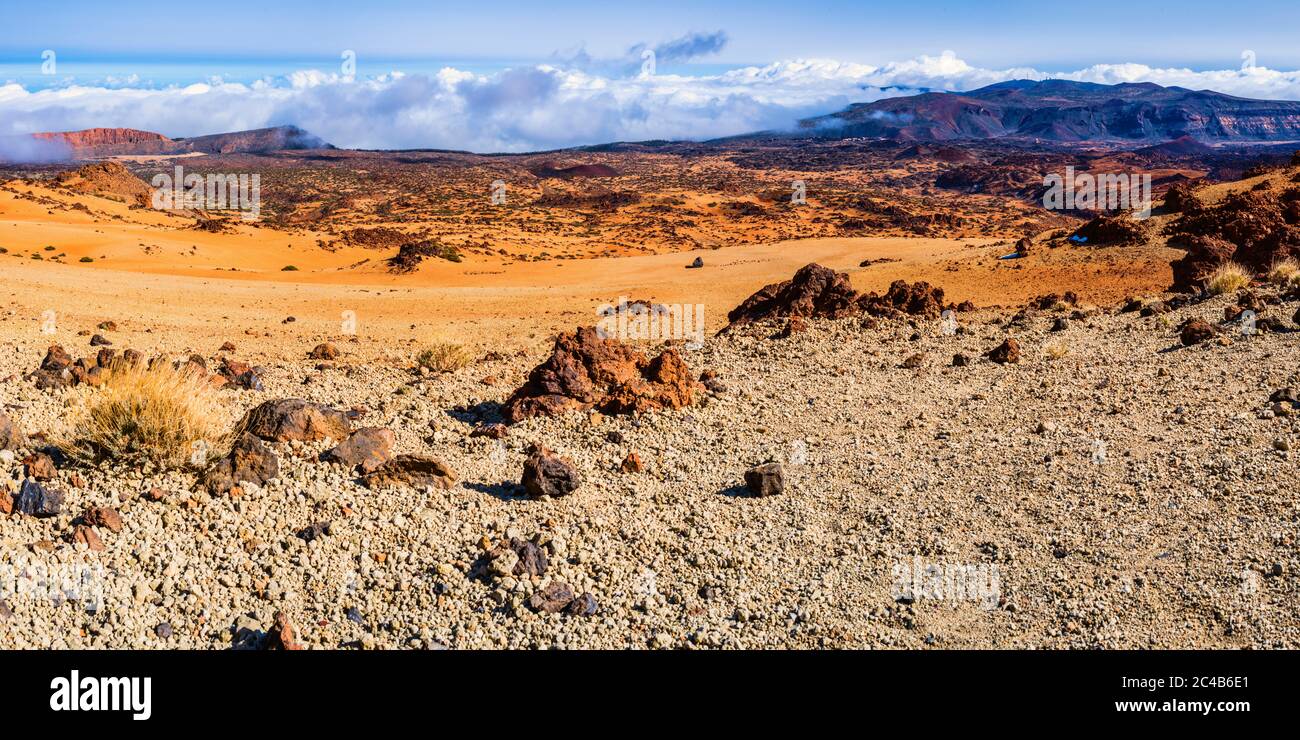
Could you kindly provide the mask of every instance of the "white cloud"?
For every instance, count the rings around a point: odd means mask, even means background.
[[[950,52],[878,66],[823,60],[789,60],[707,76],[654,75],[611,71],[607,65],[558,63],[516,68],[486,76],[448,67],[433,75],[393,73],[359,80],[311,69],[245,84],[214,79],[184,87],[142,88],[120,79],[101,85],[68,85],[32,91],[16,84],[0,85],[0,135],[117,126],[157,131],[175,138],[293,123],[339,146],[361,148],[442,148],[481,151],[528,151],[608,142],[654,139],[701,139],[786,127],[803,117],[832,112],[852,102],[866,102],[923,88],[962,91],[1005,80],[1059,78],[1107,83],[1147,81],[1259,98],[1300,99],[1300,72],[1251,67],[1239,70],[1199,71],[1132,64],[1099,64],[1081,70],[1051,73],[1029,68],[994,70],[973,67]]]

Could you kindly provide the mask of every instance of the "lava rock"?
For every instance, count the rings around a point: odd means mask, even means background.
[[[776,495],[782,493],[784,489],[784,477],[783,468],[779,463],[771,462],[751,468],[744,473],[745,484],[751,494],[762,497]]]
[[[543,496],[559,497],[572,493],[580,484],[580,475],[570,462],[555,455],[543,445],[535,445],[529,448],[529,456],[525,462],[521,482],[529,496],[535,498]]]

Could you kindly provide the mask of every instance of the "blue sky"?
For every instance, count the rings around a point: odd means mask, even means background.
[[[27,133],[127,126],[178,137],[296,124],[339,146],[359,148],[439,148],[494,152],[539,150],[618,141],[704,139],[794,126],[801,118],[833,112],[850,104],[931,89],[961,92],[1004,80],[1060,78],[1102,83],[1153,82],[1256,98],[1300,100],[1300,0],[1180,0],[1176,2],[1000,0],[920,2],[861,0],[608,0],[604,2],[493,0],[438,2],[399,0],[231,0],[205,5],[132,1],[0,2],[0,143]],[[340,61],[346,49],[356,53],[354,69]],[[642,54],[654,51],[657,64],[647,70]],[[46,49],[55,63],[41,66]]]
[[[611,56],[639,42],[653,43],[694,31],[726,31],[730,43],[710,61],[726,64],[754,64],[795,57],[823,57],[874,64],[950,49],[972,64],[989,67],[1023,66],[1076,68],[1099,62],[1138,62],[1161,66],[1213,67],[1234,62],[1241,49],[1250,49],[1271,66],[1300,66],[1300,44],[1294,43],[1300,23],[1300,4],[1294,0],[1142,2],[1099,0],[1080,2],[942,0],[938,2],[855,0],[663,0],[587,2],[500,0],[441,2],[402,0],[229,0],[205,5],[168,2],[63,0],[43,3],[3,0],[5,23],[0,24],[0,54],[11,59],[49,48],[62,51],[67,58],[118,55],[178,58],[334,58],[338,49],[353,49],[364,57],[424,57],[441,59],[538,60],[555,52],[584,47],[592,54]]]

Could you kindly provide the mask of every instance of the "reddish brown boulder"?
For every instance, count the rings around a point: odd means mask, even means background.
[[[371,473],[391,459],[395,436],[391,430],[377,427],[366,427],[353,432],[346,441],[322,454],[322,460],[339,463],[351,468],[359,467],[363,473]]]
[[[277,442],[298,441],[316,441],[324,439],[346,440],[350,432],[350,423],[345,414],[334,408],[298,399],[270,400],[249,411],[241,422],[239,428],[265,440]]]
[[[25,468],[26,475],[34,479],[45,481],[51,480],[57,478],[57,470],[53,460],[50,456],[43,453],[34,453],[23,460]]]
[[[420,455],[398,455],[361,478],[361,483],[368,488],[407,486],[420,490],[430,488],[449,489],[455,484],[457,477],[454,471],[444,463],[436,458]]]
[[[1021,357],[1021,353],[1020,346],[1017,340],[1013,338],[1008,338],[1000,345],[987,353],[988,358],[992,361],[999,364],[1018,363]]]
[[[58,373],[71,366],[73,361],[70,355],[59,345],[51,345],[48,349],[46,354],[40,366],[40,370],[48,372]]]
[[[103,507],[91,506],[83,513],[82,519],[87,526],[106,528],[115,533],[121,532],[123,526],[122,519],[117,510],[110,507]]]
[[[496,440],[504,439],[509,433],[509,428],[503,424],[497,423],[492,423],[475,428],[470,435],[472,437],[485,437]]]
[[[558,613],[563,611],[577,598],[571,586],[566,583],[553,581],[530,596],[527,602],[530,609],[537,612]]]
[[[790,280],[768,285],[749,297],[728,314],[729,326],[739,326],[769,318],[797,316],[801,317],[838,318],[855,315],[860,311],[854,304],[859,295],[853,288],[846,273],[838,272],[814,263],[801,268]]]
[[[1151,230],[1148,221],[1135,219],[1131,214],[1123,214],[1115,216],[1103,215],[1097,216],[1076,230],[1069,238],[1072,242],[1088,246],[1127,246],[1145,243],[1150,236]]]
[[[872,292],[859,298],[858,302],[864,312],[870,315],[888,318],[897,318],[905,315],[937,318],[943,310],[944,291],[925,282],[921,281],[911,284],[901,280],[892,283],[889,289],[884,296],[878,296]]]
[[[1190,346],[1204,342],[1214,338],[1216,333],[1213,327],[1208,323],[1200,319],[1190,319],[1183,324],[1180,331],[1180,341],[1185,346]]]
[[[1196,191],[1196,185],[1192,182],[1183,182],[1175,185],[1167,191],[1164,202],[1165,210],[1170,213],[1181,213],[1196,210],[1204,205]]]
[[[529,456],[525,462],[521,482],[529,496],[535,498],[543,496],[560,497],[571,493],[581,484],[580,475],[571,462],[554,454],[542,444],[531,446]]]
[[[266,635],[265,650],[283,650],[290,651],[303,650],[304,648],[296,639],[295,629],[284,612],[276,612],[271,630]]]
[[[782,466],[778,463],[770,462],[747,470],[744,474],[745,483],[749,492],[756,496],[763,497],[777,495],[784,491],[784,474]]]
[[[101,540],[93,528],[83,525],[76,525],[68,537],[68,541],[74,544],[85,544],[90,551],[103,551],[104,547]]]
[[[674,350],[668,350],[651,361],[633,347],[615,339],[602,337],[594,327],[585,327],[558,337],[550,357],[531,371],[528,380],[506,402],[502,411],[506,420],[512,424],[537,415],[553,415],[569,411],[596,409],[608,414],[633,413],[686,406],[691,403],[695,384],[688,369]]]
[[[318,345],[308,354],[308,359],[325,360],[332,360],[338,358],[340,354],[339,350],[334,344],[326,342]]]
[[[643,464],[638,454],[634,451],[630,451],[620,464],[619,468],[622,473],[638,473],[643,471]]]

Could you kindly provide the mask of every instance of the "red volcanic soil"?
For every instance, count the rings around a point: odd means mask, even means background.
[[[529,170],[534,176],[540,179],[556,178],[560,179],[617,177],[620,173],[612,167],[602,164],[582,164],[564,168],[557,168],[553,162],[547,162]]]

